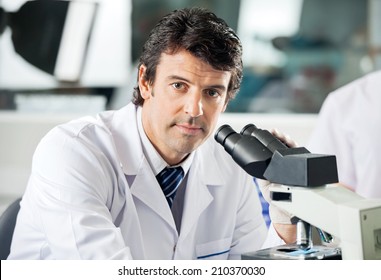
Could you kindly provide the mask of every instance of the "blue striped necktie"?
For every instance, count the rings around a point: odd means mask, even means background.
[[[180,167],[171,168],[169,167],[165,167],[156,177],[161,187],[169,205],[171,207],[177,190],[184,176],[184,172],[182,168]]]

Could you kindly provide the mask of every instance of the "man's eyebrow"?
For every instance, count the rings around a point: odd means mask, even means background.
[[[175,75],[172,75],[167,77],[168,80],[177,80],[184,81],[188,83],[192,83],[189,80],[183,77]],[[209,85],[208,88],[220,89],[221,90],[225,91],[226,89],[226,87],[225,86],[220,84],[215,84],[217,85]]]
[[[166,78],[169,80],[181,80],[189,83],[191,82],[187,79],[183,77],[175,75],[171,75]]]

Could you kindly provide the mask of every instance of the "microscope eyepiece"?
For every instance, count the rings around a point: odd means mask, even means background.
[[[254,130],[259,129],[253,124],[248,124],[246,125],[241,129],[240,134],[245,135],[251,135]]]
[[[215,140],[222,145],[229,154],[232,154],[235,147],[237,143],[242,137],[243,136],[237,133],[228,125],[223,125],[216,131],[215,136]]]
[[[254,137],[250,135],[242,135],[236,132],[228,125],[222,125],[216,132],[214,137],[217,142],[221,144],[224,148],[241,167],[247,172],[253,176],[263,179],[263,173],[267,166],[272,155],[272,153],[259,141]]]
[[[218,128],[215,134],[215,140],[222,145],[224,145],[224,143],[227,137],[231,134],[237,133],[231,128],[231,126],[225,124]]]
[[[287,149],[290,147],[288,147],[277,138],[273,135],[267,130],[260,129],[258,128],[253,124],[249,124],[245,126],[244,126],[240,133],[240,134],[244,135],[253,136],[257,138],[260,142],[272,152],[274,152],[277,150],[283,149]]]

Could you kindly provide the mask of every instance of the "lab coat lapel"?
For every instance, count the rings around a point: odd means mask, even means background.
[[[181,230],[180,234],[181,238],[186,238],[198,222],[200,216],[213,200],[213,198],[208,189],[207,185],[204,184],[201,179],[196,176],[190,174],[190,178],[188,178],[187,191],[186,189],[185,202],[183,212]],[[194,173],[193,170],[189,172]]]
[[[172,214],[162,191],[147,161],[145,159],[140,167],[135,179],[130,188],[132,195],[149,207],[158,215],[163,219],[176,231],[176,228]]]
[[[209,149],[203,149],[196,152],[189,174],[185,198],[180,238],[185,239],[191,231],[195,229],[195,226],[203,212],[205,211],[214,199],[212,194],[209,189],[211,187],[221,187],[223,184],[223,177],[219,168],[210,171],[210,166],[217,166],[209,161],[214,161],[214,153]],[[207,153],[203,152],[207,150]]]
[[[174,220],[163,193],[144,155],[137,126],[136,111],[136,107],[132,104],[130,104],[118,111],[112,120],[112,132],[122,168],[126,176],[134,177],[130,186],[131,194],[152,209],[156,214],[160,216],[172,227],[176,230]],[[162,195],[163,199],[159,199]]]

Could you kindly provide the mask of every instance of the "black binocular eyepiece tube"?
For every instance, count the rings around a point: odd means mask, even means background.
[[[240,133],[235,132],[229,125],[222,125],[215,134],[215,140],[220,143],[237,164],[253,177],[269,180],[271,182],[285,185],[311,187],[338,182],[336,159],[334,155],[327,155],[311,154],[305,147],[289,147],[273,135],[267,130],[258,129],[254,124],[248,124],[242,129]]]
[[[259,178],[263,178],[263,173],[267,166],[271,158],[272,154],[259,140],[254,137],[250,135],[242,135],[236,132],[228,125],[223,125],[216,131],[215,136],[215,140],[223,146],[224,148],[241,167],[247,172],[251,175]]]
[[[239,134],[244,135],[253,136],[259,140],[260,142],[272,152],[274,152],[277,150],[283,149],[287,149],[290,148],[273,135],[267,130],[260,129],[258,128],[253,124],[249,124],[245,126],[244,126]]]
[[[229,154],[231,154],[236,144],[241,138],[242,136],[234,131],[229,125],[223,125],[216,131],[215,136],[215,140],[222,145]]]

